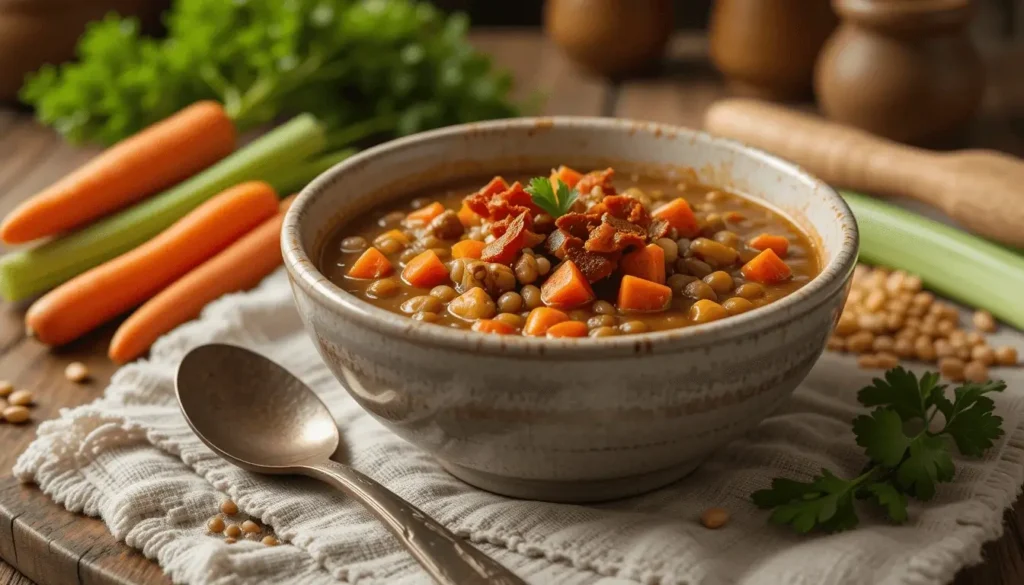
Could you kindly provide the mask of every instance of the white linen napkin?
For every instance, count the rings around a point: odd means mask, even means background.
[[[343,432],[351,464],[392,489],[532,583],[585,584],[830,585],[947,584],[962,566],[980,561],[982,544],[1001,535],[1003,513],[1014,501],[1024,481],[1024,375],[1015,370],[994,370],[1009,382],[1011,390],[995,399],[1007,433],[983,461],[957,458],[957,480],[941,486],[933,502],[911,505],[909,523],[897,527],[863,511],[859,529],[835,535],[800,536],[767,523],[768,514],[749,503],[750,492],[768,486],[772,477],[806,478],[823,467],[854,475],[864,463],[849,426],[860,411],[854,393],[871,379],[845,356],[825,355],[789,403],[746,436],[720,451],[687,479],[651,494],[606,504],[582,506],[512,500],[474,489],[446,474],[430,457],[387,431],[353,402],[318,357],[294,309],[285,275],[280,270],[253,292],[229,296],[209,306],[201,319],[179,328],[158,342],[150,359],[121,368],[102,397],[89,405],[63,411],[59,419],[40,424],[38,437],[15,464],[19,479],[34,483],[67,509],[102,518],[115,537],[156,560],[177,584],[226,584],[429,583],[429,578],[378,522],[357,503],[311,479],[262,477],[239,470],[212,454],[188,429],[174,398],[173,378],[177,364],[189,348],[213,341],[246,346],[277,360],[313,388],[330,405]],[[245,540],[229,545],[205,527],[227,494],[246,512],[272,527],[285,544],[273,548]],[[724,528],[709,531],[696,521],[701,511],[714,505],[728,509],[733,517]]]

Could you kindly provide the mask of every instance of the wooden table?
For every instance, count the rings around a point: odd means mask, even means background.
[[[673,43],[671,61],[659,76],[613,84],[580,74],[536,32],[486,32],[475,36],[478,46],[494,55],[498,63],[514,71],[522,96],[537,88],[548,95],[544,113],[619,116],[699,127],[705,107],[726,93],[719,78],[708,64],[704,39],[698,36],[679,37]],[[90,583],[168,583],[157,566],[113,539],[99,521],[66,512],[33,487],[20,485],[10,474],[11,464],[34,436],[32,426],[0,425],[0,558],[0,585]],[[38,405],[34,411],[35,421],[56,417],[59,408],[83,404],[99,396],[114,369],[104,355],[112,330],[110,326],[60,350],[50,350],[25,337],[22,325],[23,307],[0,307],[0,378],[36,392]],[[93,152],[73,149],[22,113],[0,109],[0,216],[8,212],[15,204],[88,158]],[[976,124],[969,130],[968,145],[996,148],[1024,156],[1024,46],[991,46],[986,51],[991,69],[992,87]],[[986,563],[961,572],[956,585],[1010,585],[1024,582],[1024,523],[1015,511],[1007,513],[1005,537],[986,548]],[[84,361],[93,372],[93,381],[83,387],[64,380],[63,367],[72,360]]]

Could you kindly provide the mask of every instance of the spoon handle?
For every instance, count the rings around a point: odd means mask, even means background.
[[[418,509],[371,478],[351,468],[331,461],[302,468],[303,473],[332,485],[365,504],[392,532],[434,579],[438,583],[444,585],[526,585],[523,581],[499,563],[482,553],[469,543],[461,539]]]

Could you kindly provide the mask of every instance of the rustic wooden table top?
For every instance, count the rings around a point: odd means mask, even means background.
[[[535,89],[548,95],[544,113],[619,116],[699,127],[705,107],[726,93],[721,81],[708,64],[704,39],[698,36],[679,37],[673,42],[670,61],[660,75],[622,83],[610,83],[581,74],[536,32],[503,31],[476,34],[477,46],[493,54],[498,63],[512,70],[524,95]],[[10,474],[15,458],[33,438],[33,426],[0,425],[0,559],[0,585],[91,583],[168,583],[158,566],[114,540],[99,521],[66,512],[32,486],[23,486]],[[38,405],[33,414],[35,422],[55,417],[59,409],[89,402],[101,393],[114,369],[104,355],[113,328],[105,328],[61,350],[51,350],[25,337],[22,325],[23,307],[0,305],[0,378],[36,392]],[[94,152],[70,148],[49,131],[36,126],[27,114],[0,109],[0,215],[5,214],[18,202],[86,160]],[[1024,157],[1024,45],[995,44],[985,48],[990,69],[991,87],[981,113],[965,139],[964,146],[996,148]],[[1024,522],[1014,510],[1007,513],[1004,538],[985,547],[986,562],[961,572],[956,585],[1024,584]],[[74,359],[86,363],[92,372],[92,381],[84,387],[65,381],[62,368]]]

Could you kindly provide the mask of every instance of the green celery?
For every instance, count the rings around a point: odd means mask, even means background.
[[[320,156],[315,159],[298,164],[290,168],[282,170],[275,176],[267,180],[281,196],[285,196],[296,193],[305,187],[312,180],[335,165],[355,154],[356,150],[349,148]]]
[[[33,248],[9,254],[0,259],[0,295],[9,301],[20,301],[58,285],[85,271],[140,245],[171,225],[203,202],[229,187],[248,180],[268,180],[297,163],[321,151],[326,143],[325,131],[315,117],[303,114],[280,126],[213,166],[172,188],[82,229]]]
[[[1024,291],[1024,257],[1005,248],[942,223],[928,219],[901,208],[864,195],[843,191],[843,195],[857,219],[861,238],[860,257],[865,262],[903,270],[920,276],[927,287],[972,307],[987,310],[1001,320],[1020,329],[1024,329],[1024,305],[1020,300]]]

